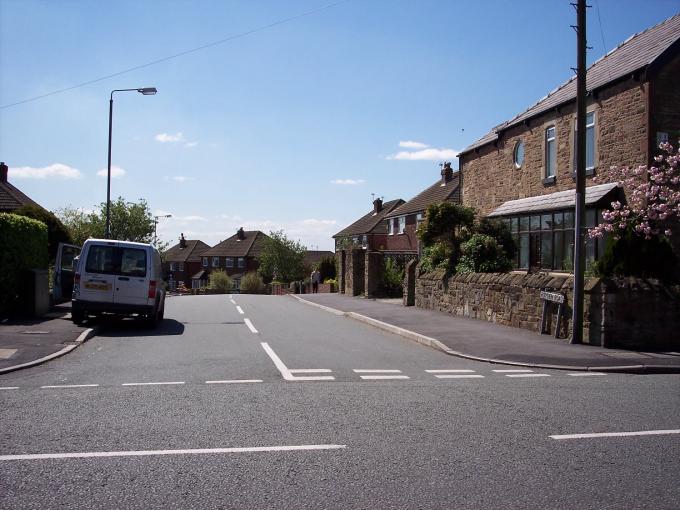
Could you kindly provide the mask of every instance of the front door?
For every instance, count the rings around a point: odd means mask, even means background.
[[[53,280],[53,298],[55,303],[71,299],[73,290],[75,267],[74,261],[80,254],[82,247],[63,243],[59,243],[56,259]]]

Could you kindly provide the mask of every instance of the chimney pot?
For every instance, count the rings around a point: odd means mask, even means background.
[[[241,240],[245,239],[245,234],[242,226],[237,231],[237,237],[240,241]]]
[[[186,240],[183,234],[184,233],[181,233],[180,240],[180,248],[186,248],[187,246]]]
[[[381,198],[377,198],[373,201],[374,209],[374,213],[376,214],[380,212],[382,210],[383,206],[383,202]]]
[[[8,167],[4,162],[0,162],[0,182],[8,182]]]
[[[442,185],[446,184],[448,182],[452,179],[453,175],[453,171],[451,167],[451,163],[449,162],[445,162],[441,171]]]

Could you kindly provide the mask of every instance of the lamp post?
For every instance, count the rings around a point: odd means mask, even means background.
[[[162,218],[171,218],[173,214],[169,214],[165,215],[160,215],[154,216],[154,245],[157,244],[157,224],[159,219]]]
[[[111,234],[110,229],[110,194],[111,172],[111,155],[112,133],[113,92],[132,91],[136,91],[144,95],[155,95],[158,90],[154,87],[146,87],[144,88],[122,89],[118,89],[111,91],[110,97],[109,120],[108,145],[107,188],[106,213],[106,217],[105,238],[109,239]]]

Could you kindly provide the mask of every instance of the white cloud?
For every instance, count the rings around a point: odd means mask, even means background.
[[[183,134],[179,132],[175,134],[160,133],[155,136],[155,140],[162,143],[169,143],[184,142],[185,140]]]
[[[117,166],[111,166],[111,178],[119,178],[123,177],[126,173],[124,169]],[[97,175],[101,177],[106,178],[108,173],[107,168],[103,168],[97,172]]]
[[[187,142],[185,145],[185,147],[190,148],[192,148],[198,145],[198,142],[194,142],[196,141],[192,142]]]
[[[167,182],[172,180],[173,181],[182,183],[183,182],[193,181],[197,180],[193,177],[185,176],[165,176],[164,175],[163,180]]]
[[[60,163],[56,163],[43,167],[11,167],[9,170],[9,179],[15,178],[24,179],[45,179],[49,178],[70,179],[79,179],[83,176],[80,170]]]
[[[430,145],[419,142],[413,141],[399,141],[399,146],[403,148],[414,149],[424,149],[430,147],[428,146]]]
[[[409,151],[402,151],[387,157],[388,160],[401,160],[418,161],[427,160],[432,161],[451,160],[456,158],[458,154],[458,151],[451,149],[444,149],[429,148],[421,150],[408,152]]]
[[[336,179],[330,181],[331,184],[342,185],[357,185],[362,184],[366,181],[362,179]]]

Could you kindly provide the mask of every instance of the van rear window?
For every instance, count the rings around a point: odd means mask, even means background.
[[[96,245],[90,247],[86,263],[85,271],[88,273],[117,275],[138,277],[142,277],[146,276],[147,268],[147,259],[145,250],[133,248],[125,248],[109,246]]]

